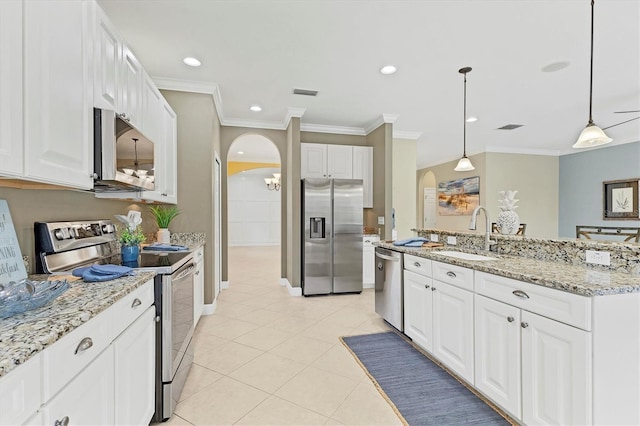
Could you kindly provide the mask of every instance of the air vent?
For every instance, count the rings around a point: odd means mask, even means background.
[[[299,89],[295,89],[294,87],[293,92],[293,94],[299,95],[310,96],[317,96],[318,92],[318,91],[313,90]]]
[[[516,129],[520,127],[523,127],[523,125],[515,124],[507,124],[497,129],[500,130],[511,130]]]

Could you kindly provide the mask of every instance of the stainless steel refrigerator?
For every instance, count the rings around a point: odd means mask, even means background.
[[[314,179],[308,178],[302,180],[302,210],[303,228],[302,272],[302,291],[305,296],[324,294],[358,292],[362,292],[362,267],[363,195],[362,180],[330,179]]]

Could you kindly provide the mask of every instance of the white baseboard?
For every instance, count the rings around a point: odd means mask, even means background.
[[[375,288],[375,283],[363,283],[363,289]]]
[[[282,286],[286,286],[289,294],[292,296],[296,297],[298,296],[302,296],[302,289],[299,287],[292,287],[287,278],[281,278],[280,281],[280,285]]]
[[[210,315],[214,314],[217,308],[217,300],[218,299],[214,300],[212,304],[205,304],[202,313],[202,315]]]
[[[230,285],[230,282],[228,281],[221,281],[221,289],[229,289]]]

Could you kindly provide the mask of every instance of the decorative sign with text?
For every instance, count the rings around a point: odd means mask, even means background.
[[[0,284],[7,283],[11,281],[17,281],[28,278],[15,230],[6,200],[0,200]]]

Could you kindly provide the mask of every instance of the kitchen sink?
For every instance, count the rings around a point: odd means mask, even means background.
[[[498,258],[481,255],[462,252],[454,251],[435,251],[432,253],[436,254],[465,260],[476,261],[485,261],[498,260]]]

